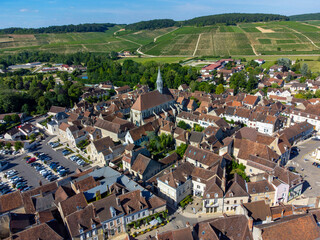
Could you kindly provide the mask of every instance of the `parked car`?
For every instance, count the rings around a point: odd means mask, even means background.
[[[36,160],[35,156],[34,158],[31,158],[25,161],[29,164],[30,163],[32,163],[36,161]]]

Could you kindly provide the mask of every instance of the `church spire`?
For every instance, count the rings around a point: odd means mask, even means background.
[[[157,89],[162,95],[163,93],[163,81],[161,75],[160,68],[159,66],[157,79],[156,83],[157,85]]]

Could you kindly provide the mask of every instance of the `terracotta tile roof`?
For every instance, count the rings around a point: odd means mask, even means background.
[[[162,199],[161,198],[154,195],[153,197],[149,198],[147,202],[149,207],[149,209],[156,209],[158,208],[166,205],[166,201]]]
[[[109,121],[103,120],[98,118],[95,123],[94,126],[97,128],[101,128],[101,129],[115,133],[117,133],[117,135],[120,131],[120,126],[121,128],[120,124],[114,123]]]
[[[216,198],[216,194],[218,194],[218,198],[222,198],[224,195],[224,193],[221,186],[223,181],[216,176],[212,177],[214,178],[208,180],[206,184],[206,187],[203,196],[203,198],[207,199],[211,199]]]
[[[277,160],[279,157],[279,155],[273,151],[267,146],[263,144],[251,141],[246,139],[242,139],[238,155],[237,157],[243,159],[248,160],[250,155],[257,156],[271,161],[273,160]]]
[[[84,192],[101,184],[99,183],[101,182],[95,181],[95,179],[91,176],[89,176],[83,179],[79,180],[76,179],[73,183],[76,189],[80,191],[80,192]]]
[[[55,217],[54,217],[52,212],[48,210],[44,210],[46,211],[39,212],[38,215],[40,223],[45,223],[51,221],[55,219]]]
[[[139,95],[139,96],[136,101],[133,105],[132,108],[133,110],[142,111],[155,107],[174,100],[174,99],[170,92],[169,91],[164,89],[164,94],[162,94],[157,90]]]
[[[190,228],[191,227],[185,227],[187,228],[183,228],[176,230],[174,230],[158,234],[157,236],[157,240],[193,240],[192,232]]]
[[[274,192],[275,190],[273,186],[266,180],[261,180],[263,181],[253,182],[249,182],[247,183],[248,191],[249,194],[257,194],[261,193]]]
[[[162,164],[167,165],[172,164],[177,161],[179,160],[179,155],[175,152],[170,155],[158,161]]]
[[[58,187],[56,182],[52,182],[38,187],[34,189],[21,193],[26,213],[34,213],[36,210],[33,200],[33,196],[40,195],[38,194],[52,193],[56,191]]]
[[[279,205],[281,206],[277,206],[271,207],[272,218],[273,220],[284,217],[293,215],[293,206],[291,205]]]
[[[66,110],[66,108],[57,106],[51,106],[50,110],[49,111],[50,113],[54,113],[65,112]]]
[[[243,204],[244,208],[248,211],[248,216],[253,218],[254,221],[264,221],[268,218],[266,217],[271,217],[272,213],[271,215],[270,205],[266,204],[264,200],[260,201],[257,201]]]
[[[101,223],[99,217],[97,217],[94,208],[95,207],[91,204],[82,209],[74,212],[66,217],[66,224],[68,228],[70,234],[72,238],[74,238],[80,235],[80,231],[79,233],[80,228],[82,228],[84,234],[89,231],[93,230],[92,226],[94,223],[96,228],[101,227]]]
[[[234,175],[234,179],[229,182],[228,185],[229,185],[227,190],[225,194],[226,197],[244,197],[249,196],[249,195],[246,188],[246,184],[245,180],[236,173]]]
[[[16,191],[14,192],[0,196],[0,213],[2,213],[13,210],[18,208],[23,207],[23,203],[22,198],[20,191]]]
[[[275,162],[259,157],[251,155],[249,155],[249,159],[247,159],[247,165],[265,171],[271,171],[278,165]]]
[[[67,128],[71,126],[70,125],[64,122],[62,122],[59,127],[60,130],[65,131],[66,131]]]
[[[62,237],[50,227],[45,223],[43,223],[39,225],[34,225],[30,228],[27,229],[23,231],[12,235],[12,236],[8,238],[6,239],[23,240],[40,240],[38,239],[45,240],[63,240],[64,238]]]
[[[222,239],[247,240],[253,240],[252,234],[249,230],[247,218],[243,215],[233,215],[235,216],[230,216],[218,218],[198,223],[194,225],[194,229],[199,239],[211,239],[215,240]]]
[[[87,206],[87,202],[83,193],[79,193],[65,200],[60,202],[61,210],[63,214],[65,217],[69,215],[78,210],[77,208],[84,208]]]
[[[277,166],[276,166],[273,173],[275,177],[276,177],[281,181],[287,184],[291,187],[302,182],[302,177],[298,174],[292,172],[284,168]]]
[[[311,213],[306,215],[289,216],[275,222],[256,226],[258,228],[262,230],[261,236],[263,240],[275,240],[273,239],[282,240],[286,240],[290,239],[290,240],[313,239],[320,239],[320,230]]]
[[[189,145],[185,153],[184,158],[189,158],[209,167],[209,168],[214,166],[221,162],[222,158],[222,157],[212,152],[194,147]]]
[[[105,137],[100,139],[93,142],[92,143],[96,149],[98,153],[103,151],[109,149],[109,147],[113,147],[114,145],[114,143],[110,137],[108,136],[109,137]]]
[[[148,157],[145,156],[139,153],[134,162],[132,166],[131,167],[132,170],[143,175],[145,171],[146,171],[148,166],[153,160]]]
[[[176,188],[181,184],[185,183],[191,175],[194,168],[194,167],[191,163],[187,162],[185,162],[177,166],[177,168],[173,169],[160,177],[158,179],[163,182],[174,188]]]
[[[154,126],[153,128],[152,123],[147,123],[147,124],[140,126],[136,128],[130,130],[129,133],[131,136],[134,142],[135,141],[136,141],[140,139],[144,136],[147,136],[147,132],[153,132],[154,130]]]
[[[120,216],[124,214],[124,212],[121,205],[117,203],[117,198],[115,194],[112,194],[112,195],[94,202],[93,201],[93,206],[95,207],[97,214],[97,215],[102,222],[106,221],[115,217],[115,216],[112,216],[112,212],[111,212],[110,208],[112,208],[116,211],[114,211],[116,214],[116,217]]]
[[[145,198],[141,196],[141,192],[140,190],[136,190],[125,194],[120,195],[119,198],[124,211],[126,215],[129,215],[137,212],[142,210],[143,209],[148,209],[148,205],[146,200]]]

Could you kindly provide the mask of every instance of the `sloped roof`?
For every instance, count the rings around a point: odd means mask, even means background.
[[[164,88],[164,93],[162,94],[157,90],[156,90],[146,93],[139,95],[139,96],[136,101],[133,105],[132,108],[133,110],[142,111],[158,106],[171,101],[175,99],[173,97],[171,94],[168,90]]]

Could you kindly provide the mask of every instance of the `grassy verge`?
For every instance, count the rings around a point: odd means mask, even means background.
[[[75,155],[77,156],[84,161],[89,164],[92,164],[92,161],[90,161],[79,154]]]

